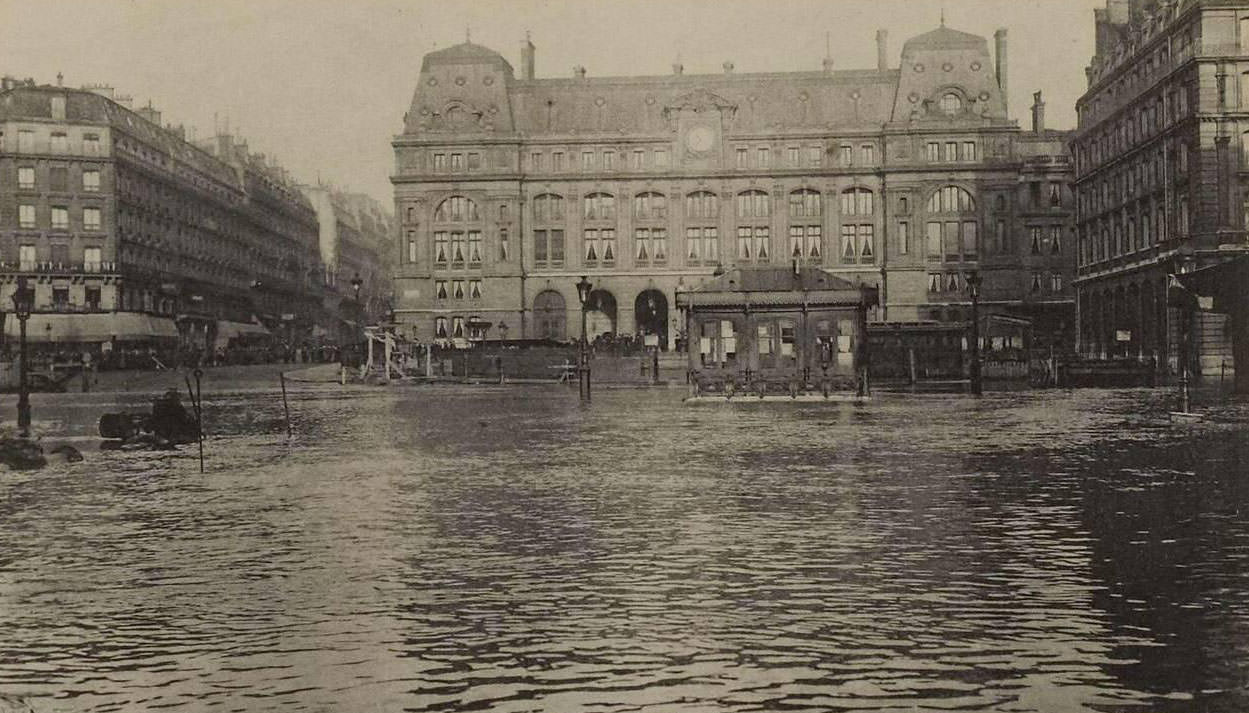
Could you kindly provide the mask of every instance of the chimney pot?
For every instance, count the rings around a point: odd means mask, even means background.
[[[574,75],[575,77],[584,79],[586,76],[586,67],[578,65],[574,67]]]

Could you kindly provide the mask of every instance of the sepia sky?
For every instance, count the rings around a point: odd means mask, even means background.
[[[368,193],[390,206],[391,137],[400,131],[425,52],[463,42],[468,28],[474,42],[500,51],[518,70],[520,44],[527,29],[536,47],[538,77],[570,77],[573,65],[585,65],[590,76],[668,73],[679,54],[687,74],[720,72],[723,61],[733,60],[737,73],[820,69],[828,34],[836,69],[874,68],[876,28],[889,30],[889,63],[896,68],[905,39],[937,27],[943,7],[947,26],[988,37],[1000,26],[1009,29],[1009,99],[1012,116],[1028,126],[1032,91],[1045,91],[1049,126],[1068,129],[1074,122],[1074,102],[1085,86],[1083,70],[1092,53],[1092,11],[1105,0],[483,0],[472,2],[411,0],[0,0],[0,73],[52,84],[61,71],[66,85],[109,84],[134,98],[136,108],[151,101],[169,123],[184,124],[201,138],[212,133],[215,120],[248,140],[251,149],[273,155],[301,181],[323,180]]]

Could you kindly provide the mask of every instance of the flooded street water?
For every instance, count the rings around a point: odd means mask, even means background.
[[[1249,704],[1249,404],[1228,402],[1215,423],[1173,427],[1165,419],[1172,395],[1159,391],[1018,392],[966,397],[884,395],[868,405],[740,404],[686,407],[677,391],[599,391],[591,409],[579,409],[575,392],[543,388],[445,387],[378,389],[303,386],[291,396],[296,437],[288,444],[276,392],[227,393],[209,400],[208,472],[199,473],[192,447],[176,453],[89,452],[86,462],[0,478],[0,694],[26,699],[36,711],[220,710],[225,711],[751,711],[755,710],[1246,711]],[[50,412],[84,435],[112,401],[103,395],[55,395],[36,399],[36,419]]]

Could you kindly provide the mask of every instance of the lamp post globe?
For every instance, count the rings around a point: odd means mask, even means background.
[[[583,275],[576,286],[581,307],[581,329],[579,345],[579,359],[578,368],[580,400],[585,404],[591,400],[590,378],[590,369],[588,359],[587,324],[586,308],[592,289],[592,283]]]
[[[971,329],[970,333],[971,361],[969,370],[970,390],[973,395],[980,396],[983,390],[982,383],[980,344],[979,315],[979,298],[982,279],[978,272],[974,270],[967,275],[967,283],[971,300]]]
[[[14,313],[20,325],[19,345],[20,349],[19,362],[19,377],[18,424],[19,435],[24,438],[29,437],[31,422],[31,410],[29,398],[28,372],[27,323],[33,309],[33,291],[29,289],[26,276],[19,276],[13,297]]]

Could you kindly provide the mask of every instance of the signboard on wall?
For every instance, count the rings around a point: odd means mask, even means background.
[[[1131,342],[1131,330],[1116,330],[1116,341],[1121,342]]]
[[[649,334],[644,336],[644,346],[659,346],[659,336],[655,334]]]

